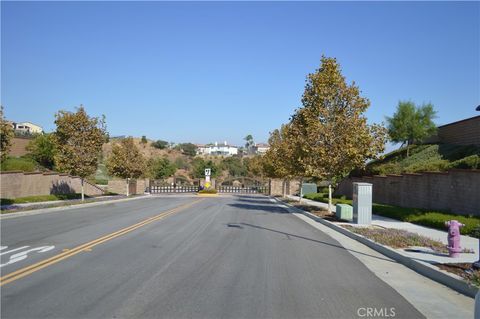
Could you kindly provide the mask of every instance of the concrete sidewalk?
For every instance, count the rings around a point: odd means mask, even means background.
[[[463,235],[461,237],[461,247],[472,250],[476,253],[462,253],[459,258],[452,258],[447,255],[449,254],[440,254],[424,248],[419,248],[418,251],[409,251],[401,250],[406,254],[413,259],[415,259],[430,263],[472,263],[479,260],[479,239]],[[447,245],[447,229],[444,231],[430,228],[377,215],[373,214],[372,217],[372,225],[384,228],[402,229],[414,233],[439,241]],[[302,199],[302,203],[326,209],[328,209],[328,204],[306,199]],[[298,201],[299,197],[289,195],[287,198]],[[359,226],[352,223],[336,223],[354,226]],[[335,206],[332,204],[332,211],[335,212]]]

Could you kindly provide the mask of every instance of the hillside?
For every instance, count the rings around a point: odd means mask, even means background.
[[[480,147],[476,146],[463,146],[447,144],[430,144],[426,145],[414,145],[410,147],[410,157],[406,156],[406,148],[402,148],[387,154],[383,156],[379,159],[368,163],[364,170],[352,172],[352,175],[379,175],[392,174],[411,173],[425,171],[446,171],[453,168],[472,169],[480,169]]]
[[[140,138],[133,138],[135,144],[141,152],[143,156],[148,159],[154,157],[165,157],[174,162],[176,158],[181,157],[187,160],[188,156],[183,155],[180,151],[172,149],[159,149],[152,146],[151,147],[151,143],[155,141],[148,140],[147,144],[142,144]],[[102,148],[103,152],[103,158],[107,158],[111,153],[112,145],[118,141],[118,139],[111,139],[109,142],[104,144]]]

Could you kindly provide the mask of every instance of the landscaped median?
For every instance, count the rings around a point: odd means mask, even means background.
[[[455,259],[448,257],[448,251],[444,243],[406,230],[373,226],[366,227],[352,224],[336,219],[335,215],[327,212],[325,208],[296,202],[289,199],[279,199],[289,205],[292,212],[300,213],[351,238],[356,240],[392,259],[406,266],[427,277],[443,284],[467,296],[474,297],[480,286],[480,271],[471,268],[471,262],[462,262],[467,255],[469,260],[476,259],[473,249],[467,248],[462,251],[462,256],[457,263]],[[441,262],[446,260],[449,262]]]
[[[209,197],[214,197],[218,196],[218,193],[216,189],[203,189],[198,192],[198,196]]]
[[[478,238],[478,233],[475,232],[475,228],[480,225],[480,217],[474,216],[467,216],[438,211],[434,211],[415,208],[409,208],[390,205],[373,203],[372,208],[373,213],[377,215],[395,219],[402,221],[425,226],[441,230],[445,230],[445,221],[456,220],[465,225],[465,226],[460,229],[462,235],[467,235]],[[328,193],[312,193],[304,195],[304,198],[324,203],[328,203]],[[352,200],[348,199],[344,196],[332,198],[332,204],[347,204],[352,205]]]

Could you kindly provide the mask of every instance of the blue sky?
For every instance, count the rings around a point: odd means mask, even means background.
[[[234,144],[242,144],[244,136],[250,133],[257,142],[267,141],[269,132],[288,120],[294,109],[299,106],[306,75],[318,68],[321,54],[337,58],[348,81],[354,80],[371,102],[367,115],[370,122],[380,122],[393,113],[399,100],[412,100],[417,103],[432,102],[438,111],[437,124],[443,124],[480,114],[474,110],[480,101],[480,2],[367,2],[363,3],[341,2],[139,2],[1,2],[1,99],[8,120],[37,122],[48,131],[54,130],[54,113],[60,109],[72,110],[81,103],[91,115],[105,114],[110,135],[131,135],[171,141],[203,143],[226,140]]]

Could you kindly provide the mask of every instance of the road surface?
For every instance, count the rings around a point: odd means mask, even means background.
[[[1,220],[1,318],[367,318],[371,317],[420,318],[424,317],[397,292],[378,278],[336,241],[278,206],[265,196],[228,196],[212,198],[200,198],[193,196],[152,197],[126,202]]]

